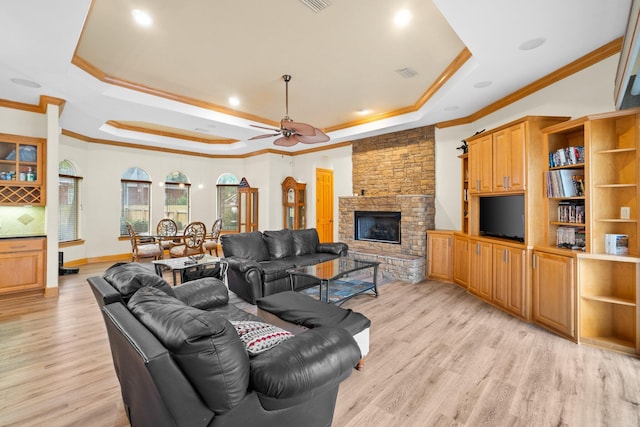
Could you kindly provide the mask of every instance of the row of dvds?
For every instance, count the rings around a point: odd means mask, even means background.
[[[556,167],[579,164],[584,164],[584,146],[571,146],[571,147],[561,148],[555,151],[549,153],[549,167]]]
[[[585,208],[584,203],[563,201],[559,203],[558,208],[558,222],[570,223],[585,224]]]
[[[547,197],[576,197],[583,196],[585,192],[584,175],[584,171],[581,169],[563,169],[559,170],[546,171],[546,193]]]
[[[571,227],[558,227],[556,231],[557,245],[559,247],[574,249],[584,249],[586,244],[586,239],[585,228]]]

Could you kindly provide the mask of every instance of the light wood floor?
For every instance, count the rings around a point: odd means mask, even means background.
[[[356,371],[340,386],[333,427],[374,426],[640,426],[640,359],[575,344],[511,317],[481,302],[455,285],[430,281],[414,285],[396,282],[382,286],[378,299],[363,294],[343,305],[361,312],[372,320],[371,347],[364,371]],[[0,301],[0,426],[128,426],[112,362],[104,325],[86,280],[89,276],[101,274],[110,263],[81,266],[79,275],[61,276],[60,297],[51,299],[33,297]]]

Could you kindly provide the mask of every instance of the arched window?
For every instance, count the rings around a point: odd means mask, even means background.
[[[121,209],[120,236],[128,235],[125,223],[129,222],[137,233],[149,233],[150,229],[149,225],[150,221],[150,198],[151,180],[147,172],[140,168],[136,167],[131,167],[124,172],[121,178]]]
[[[165,177],[165,194],[164,217],[169,218],[175,221],[180,231],[190,223],[190,185],[189,180],[186,175],[178,171],[173,171]]]
[[[82,178],[78,174],[75,167],[71,161],[67,160],[63,160],[59,164],[59,242],[67,242],[79,240],[80,196],[80,183]]]
[[[224,173],[217,179],[217,202],[218,218],[222,218],[222,230],[227,231],[234,231],[238,230],[238,188],[239,180],[235,175],[228,173]]]

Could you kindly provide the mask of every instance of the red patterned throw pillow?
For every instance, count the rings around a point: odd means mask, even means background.
[[[272,348],[281,342],[294,336],[289,332],[273,325],[261,322],[253,321],[230,321],[236,330],[247,351],[250,356],[254,356]]]

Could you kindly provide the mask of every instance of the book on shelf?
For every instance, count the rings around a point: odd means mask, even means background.
[[[622,255],[628,255],[628,235],[624,234],[605,234],[605,251],[607,254]]]
[[[575,197],[584,195],[584,171],[581,169],[562,169],[558,170],[546,171],[546,187],[547,197]]]
[[[559,167],[584,163],[584,146],[572,146],[570,147],[565,147],[549,153],[549,167]]]

